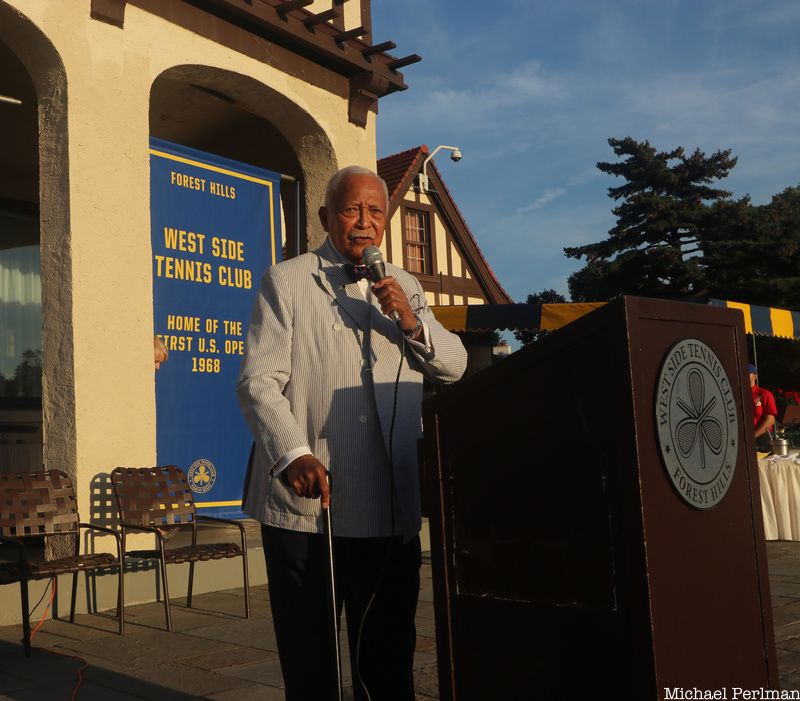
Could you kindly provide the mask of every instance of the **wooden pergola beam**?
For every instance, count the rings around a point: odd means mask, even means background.
[[[330,9],[303,20],[304,25],[311,30],[315,26],[329,21],[339,17],[339,12],[334,9]]]
[[[340,44],[346,42],[347,40],[363,36],[369,32],[369,30],[362,26],[341,32],[333,36],[335,41]]]
[[[404,67],[418,62],[422,60],[422,57],[417,54],[412,54],[401,58],[395,59],[387,63],[387,66],[392,70],[397,70]]]
[[[364,48],[361,53],[365,58],[370,56],[388,51],[396,48],[396,44],[392,41],[387,41],[368,47]]]
[[[402,74],[397,68],[420,59],[415,56],[396,60],[385,51],[395,47],[394,42],[388,41],[372,46],[370,31],[349,34],[341,22],[330,24],[328,20],[341,17],[341,13],[333,9],[315,15],[308,7],[313,0],[90,0],[92,18],[124,28],[124,9],[129,4],[262,61],[268,61],[271,51],[264,57],[256,47],[265,42],[275,44],[279,50],[293,52],[336,74],[335,83],[324,83],[329,89],[336,88],[338,94],[345,96],[338,75],[347,79],[348,117],[352,123],[365,127],[368,112],[376,110],[378,98],[407,88]],[[368,20],[363,23],[369,26],[369,2],[361,0],[361,8]],[[242,43],[242,31],[250,36]],[[333,2],[338,7],[346,0]]]

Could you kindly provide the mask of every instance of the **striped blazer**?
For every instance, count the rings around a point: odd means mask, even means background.
[[[321,532],[320,500],[298,497],[271,473],[272,467],[290,450],[306,445],[332,474],[331,511],[335,535],[351,537],[375,537],[396,534],[408,539],[417,534],[421,525],[416,442],[422,434],[421,409],[423,374],[437,382],[454,382],[465,372],[467,354],[459,338],[441,327],[429,309],[417,278],[388,263],[386,272],[397,279],[414,309],[428,325],[433,349],[429,355],[417,351],[383,312],[374,296],[369,304],[341,264],[329,239],[318,250],[270,267],[264,274],[252,314],[237,389],[242,410],[256,440],[245,484],[244,511],[267,525],[304,532]],[[404,356],[395,398],[395,384],[403,348]]]

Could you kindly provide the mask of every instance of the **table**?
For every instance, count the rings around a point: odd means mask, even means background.
[[[761,497],[765,536],[766,540],[785,540],[800,541],[800,464],[792,459],[773,458],[758,460]]]

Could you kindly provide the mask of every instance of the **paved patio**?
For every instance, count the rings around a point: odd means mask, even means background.
[[[77,698],[81,701],[130,701],[136,699],[172,701],[195,699],[250,701],[275,701],[284,698],[266,585],[251,587],[252,619],[243,619],[243,589],[195,595],[192,609],[185,608],[183,599],[172,600],[173,633],[165,631],[163,603],[152,603],[126,607],[126,635],[116,635],[117,623],[110,613],[76,616],[75,625],[63,620],[48,620],[34,636],[32,657],[26,660],[20,643],[22,626],[0,627],[0,701],[69,701],[83,662],[47,652],[78,656],[88,663]],[[418,700],[438,698],[430,561],[423,558],[417,625],[418,636],[415,669]],[[352,693],[345,633],[342,634],[343,670],[347,699]],[[31,606],[48,586],[46,581],[31,583]],[[32,626],[36,625],[44,609],[44,602],[33,617]],[[61,591],[62,611],[69,594]]]
[[[190,611],[176,601],[173,607],[174,633],[165,632],[163,606],[155,603],[126,607],[126,634],[122,638],[114,633],[116,622],[106,614],[77,616],[75,625],[62,621],[47,621],[35,636],[32,658],[25,659],[20,643],[21,626],[0,627],[0,700],[31,701],[70,699],[82,662],[46,652],[45,648],[66,655],[77,655],[88,663],[77,698],[83,701],[129,701],[135,699],[173,700],[206,699],[221,701],[270,701],[283,699],[282,683],[265,586],[253,587],[253,619],[242,620],[243,590],[237,589],[195,596],[195,606]],[[774,542],[767,544],[771,581],[776,644],[783,689],[800,689],[800,543]],[[424,560],[417,623],[418,635],[415,668],[417,700],[438,699],[430,562]],[[32,604],[44,590],[44,581],[31,586]],[[348,686],[352,682],[347,670],[344,675]]]

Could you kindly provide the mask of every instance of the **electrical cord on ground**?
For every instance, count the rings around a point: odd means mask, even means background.
[[[78,692],[83,682],[83,671],[90,665],[87,661],[78,656],[59,652],[50,648],[36,648],[48,653],[76,661],[82,663],[77,672],[77,682],[72,691],[71,697],[71,701],[75,701]],[[42,626],[55,598],[57,583],[57,579],[55,576],[51,578],[51,594],[50,599],[38,623],[30,634],[29,641],[32,643],[34,636]],[[41,603],[47,592],[46,587],[43,595],[28,615],[32,614]]]
[[[78,656],[59,652],[50,648],[39,648],[46,652],[75,661],[82,663],[77,672],[77,682],[72,692],[70,699],[74,701],[77,697],[78,692],[82,685],[83,681],[83,671],[90,665],[87,661]]]
[[[356,645],[356,652],[355,669],[357,680],[366,695],[368,701],[372,701],[369,691],[360,673],[360,655],[362,636],[366,618],[386,575],[393,546],[395,523],[395,503],[393,447],[393,434],[396,417],[399,382],[405,355],[406,346],[405,342],[401,342],[401,355],[394,387],[393,406],[389,436],[390,498],[390,519],[391,527],[386,554],[377,578],[375,586],[362,614],[358,629]]]

